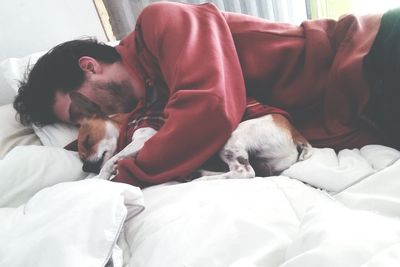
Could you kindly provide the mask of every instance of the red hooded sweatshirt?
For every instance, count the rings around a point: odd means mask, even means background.
[[[143,10],[137,21],[135,30],[123,39],[117,49],[124,63],[131,73],[142,78],[145,90],[152,89],[152,100],[155,94],[159,102],[155,107],[162,108],[166,121],[155,136],[148,141],[136,157],[122,160],[118,163],[118,174],[113,180],[143,187],[173,180],[183,180],[221,148],[243,117],[246,106],[246,96],[254,98],[266,106],[264,114],[286,111],[290,114],[296,127],[314,146],[338,149],[360,147],[367,144],[380,142],[378,132],[362,115],[368,99],[368,85],[363,75],[362,63],[374,40],[380,25],[381,15],[371,15],[362,17],[344,16],[339,21],[329,20],[306,21],[299,26],[268,21],[240,14],[221,12],[212,4],[193,5],[167,2],[151,4]]]

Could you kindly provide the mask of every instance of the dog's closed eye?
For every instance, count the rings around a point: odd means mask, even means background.
[[[92,144],[90,138],[90,137],[88,134],[84,140],[83,144],[84,148],[88,150],[90,149]]]

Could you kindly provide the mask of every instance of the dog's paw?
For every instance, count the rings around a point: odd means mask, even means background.
[[[102,178],[108,180],[113,176],[117,174],[117,165],[118,161],[116,160],[108,160],[101,169],[99,175]]]

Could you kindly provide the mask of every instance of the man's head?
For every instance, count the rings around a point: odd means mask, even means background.
[[[20,121],[24,124],[34,123],[40,125],[44,125],[59,121],[76,123],[76,115],[71,107],[71,100],[68,92],[78,91],[100,106],[108,114],[130,111],[135,105],[135,101],[138,97],[134,87],[135,83],[122,63],[121,58],[115,48],[98,42],[93,39],[81,39],[63,43],[53,48],[39,59],[20,86],[17,97],[14,102],[14,107],[19,114]]]

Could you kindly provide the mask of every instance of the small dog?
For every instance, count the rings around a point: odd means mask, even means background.
[[[307,141],[291,124],[282,114],[271,114],[241,122],[236,129],[232,132],[231,136],[219,153],[220,158],[228,165],[229,171],[225,173],[202,170],[197,171],[205,179],[252,178],[256,176],[267,176],[278,174],[298,161],[304,160],[310,157],[312,153],[311,145]],[[73,91],[70,95],[73,106],[80,118],[79,122],[80,126],[78,138],[78,150],[80,158],[84,162],[83,167],[84,171],[96,172],[100,168],[99,177],[110,180],[116,171],[117,163],[120,159],[130,156],[135,156],[143,146],[145,142],[158,132],[149,127],[139,129],[134,132],[131,142],[122,150],[116,154],[117,144],[122,114],[110,118],[102,112],[100,107],[81,94]]]

